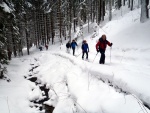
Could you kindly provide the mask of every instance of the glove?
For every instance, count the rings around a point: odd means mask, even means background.
[[[114,43],[110,43],[110,48],[113,44]]]

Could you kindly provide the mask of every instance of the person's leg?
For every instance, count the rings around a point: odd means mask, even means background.
[[[70,53],[70,48],[68,48],[68,53]]]
[[[86,50],[86,59],[88,59],[88,52]]]
[[[68,54],[69,52],[69,48],[66,48],[67,52]]]
[[[105,50],[101,49],[100,50],[101,55],[99,63],[102,64],[106,63],[105,62]]]
[[[75,48],[71,48],[73,49],[73,56],[75,53]]]
[[[9,53],[8,58],[10,61],[11,59],[11,55]]]
[[[100,51],[100,55],[101,54],[99,63],[102,64],[102,53]]]
[[[84,59],[84,54],[85,52],[83,50],[82,55],[82,59]]]
[[[105,55],[104,51],[101,55],[101,63],[104,64],[105,62]]]
[[[100,64],[104,64],[105,62],[105,50],[101,49],[100,50],[101,56],[100,60]]]

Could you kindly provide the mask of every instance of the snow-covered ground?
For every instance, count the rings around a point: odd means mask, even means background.
[[[65,42],[60,46],[59,44],[51,45],[48,51],[44,50],[40,52],[34,48],[30,56],[26,56],[15,58],[14,57],[8,66],[8,77],[12,82],[8,82],[4,80],[0,80],[0,113],[44,113],[44,110],[40,111],[34,105],[31,101],[35,100],[37,101],[42,100],[45,96],[44,92],[40,90],[39,86],[44,85],[49,89],[48,95],[50,99],[44,103],[51,106],[55,107],[53,113],[123,113],[150,113],[150,109],[149,109],[143,105],[147,105],[150,106],[150,92],[149,88],[150,84],[150,40],[150,21],[141,24],[139,21],[139,8],[121,17],[106,24],[105,26],[97,28],[97,35],[95,38],[91,38],[93,34],[93,29],[96,24],[90,24],[90,33],[87,32],[88,27],[84,25],[83,33],[83,37],[77,40],[78,46],[76,50],[76,56],[72,56],[72,49],[70,53],[66,53]],[[107,47],[106,54],[106,63],[103,65],[99,64],[100,54],[96,55],[95,45],[97,41],[102,34],[106,34],[107,40],[113,43],[113,48]],[[89,62],[85,61],[81,59],[81,46],[82,39],[86,39],[88,43],[90,48],[89,57]],[[36,84],[24,78],[38,77]]]

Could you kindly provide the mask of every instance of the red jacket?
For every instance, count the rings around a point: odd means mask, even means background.
[[[96,50],[101,49],[105,50],[108,44],[109,47],[110,45],[111,47],[111,43],[109,41],[105,40],[104,41],[101,37],[96,45]]]

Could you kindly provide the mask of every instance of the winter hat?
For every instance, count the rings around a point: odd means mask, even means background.
[[[102,36],[103,41],[104,40],[106,40],[106,35],[104,33]]]

